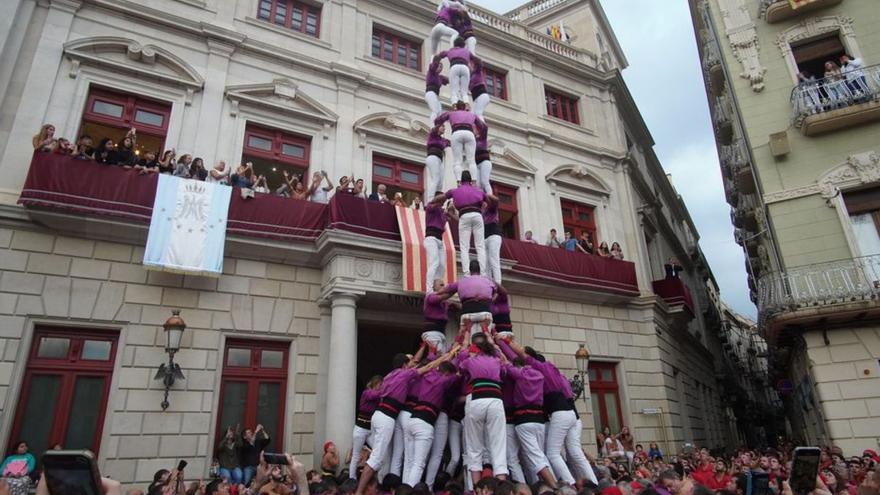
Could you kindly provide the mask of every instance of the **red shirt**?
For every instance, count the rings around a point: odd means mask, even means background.
[[[732,477],[728,474],[725,473],[719,481],[714,474],[700,481],[708,488],[712,490],[717,490],[726,489],[732,480]]]

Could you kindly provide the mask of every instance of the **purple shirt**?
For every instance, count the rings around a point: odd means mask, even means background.
[[[480,189],[468,183],[464,183],[459,186],[446,192],[447,198],[451,198],[455,207],[459,210],[466,207],[479,207],[485,198],[485,193]]]
[[[443,137],[443,133],[433,131],[429,132],[426,144],[426,148],[436,148],[445,149],[451,145],[450,141]]]
[[[488,138],[488,128],[484,122],[482,126],[477,126],[481,129],[479,133],[475,134],[476,146],[477,151],[489,151]],[[479,121],[482,122],[482,120]]]
[[[441,71],[442,67],[440,62],[432,62],[429,67],[426,73],[426,79],[425,77],[426,86],[431,86],[440,87],[448,83],[448,78],[442,75]]]
[[[380,392],[381,398],[389,398],[397,401],[401,403],[405,402],[407,396],[411,385],[419,375],[415,369],[411,368],[399,368],[389,373],[384,379]]]
[[[425,207],[426,221],[426,229],[431,227],[436,228],[442,231],[445,230],[446,223],[447,221],[445,212],[442,207],[438,205],[429,204]]]
[[[470,51],[467,47],[453,47],[445,52],[441,53],[441,57],[445,57],[449,59],[451,64],[455,59],[462,59],[465,63],[469,63],[472,55]]]
[[[460,368],[469,374],[471,381],[479,379],[486,379],[498,382],[501,382],[502,374],[502,370],[501,361],[496,357],[488,356],[483,354],[469,355],[468,349],[464,349],[459,354],[457,359],[460,363]]]
[[[473,91],[472,90],[476,87],[480,85],[485,85],[485,74],[483,68],[482,62],[474,62],[474,67],[471,74],[469,85],[469,90]]]
[[[423,314],[425,319],[438,320],[447,320],[448,302],[441,299],[437,293],[433,293],[426,296],[423,305]]]
[[[374,412],[377,407],[380,397],[380,390],[374,389],[365,389],[361,395],[358,409],[359,413],[370,415]]]
[[[463,278],[446,286],[446,292],[453,293],[457,291],[462,301],[471,300],[477,300],[490,301],[496,289],[495,283],[489,279],[479,275],[470,275]]]
[[[491,309],[490,310],[493,315],[498,314],[510,314],[510,308],[509,299],[506,293],[498,292],[494,300],[491,305]]]
[[[544,381],[543,386],[544,394],[555,393],[562,392],[566,399],[571,399],[573,396],[570,385],[567,380],[552,363],[545,361],[543,363],[527,355],[525,359],[527,365],[538,371],[542,374]],[[499,346],[502,350],[507,358],[512,360],[518,357],[506,341],[501,340]]]
[[[497,202],[489,201],[486,206],[483,210],[482,213],[484,225],[493,224],[499,224],[499,215],[498,206]]]
[[[485,132],[486,127],[485,123],[472,112],[467,110],[453,110],[451,111],[441,113],[435,120],[435,125],[439,125],[444,123],[448,120],[453,127],[460,126],[475,126]]]
[[[512,407],[520,407],[530,405],[543,405],[543,388],[544,378],[541,372],[529,366],[519,367],[509,365],[505,368],[508,378],[512,380],[514,384],[514,389],[512,397]]]
[[[456,8],[450,7],[442,7],[437,13],[435,17],[435,22],[441,22],[445,24],[449,25],[453,24],[453,20],[456,15]]]
[[[435,369],[430,371],[424,375],[416,392],[417,400],[421,402],[425,402],[439,409],[443,404],[447,392],[453,385],[457,383],[458,376],[454,373],[444,374]]]

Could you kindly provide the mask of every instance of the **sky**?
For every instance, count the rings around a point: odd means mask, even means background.
[[[623,72],[624,78],[655,141],[655,152],[679,194],[683,197],[700,235],[700,243],[721,291],[722,299],[737,311],[754,318],[757,311],[749,298],[742,248],[734,242],[728,207],[725,199],[713,132],[687,0],[600,0],[630,65]],[[506,12],[522,4],[523,0],[472,0],[477,4],[500,13]]]

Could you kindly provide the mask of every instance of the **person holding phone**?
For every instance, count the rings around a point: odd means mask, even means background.
[[[262,424],[258,424],[255,429],[245,429],[242,434],[241,445],[239,453],[242,469],[242,480],[243,484],[248,485],[255,475],[260,461],[260,454],[272,440]]]
[[[241,482],[243,477],[243,473],[240,466],[239,451],[242,446],[242,442],[240,434],[240,424],[234,427],[230,425],[216,448],[215,454],[219,464],[219,473],[220,477],[225,479],[232,484],[237,484]]]

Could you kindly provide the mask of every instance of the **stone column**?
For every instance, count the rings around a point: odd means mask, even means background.
[[[323,300],[319,301],[320,313],[319,370],[318,372],[317,383],[316,411],[320,414],[316,414],[316,419],[314,441],[314,466],[320,466],[322,447],[325,441],[324,435],[326,426],[326,415],[328,400],[328,379],[331,331],[331,304],[329,300]]]
[[[325,428],[325,439],[336,443],[342,456],[351,446],[351,434],[356,412],[357,329],[356,310],[357,295],[352,293],[335,293],[330,296],[331,304],[330,345],[328,361],[326,423]]]

